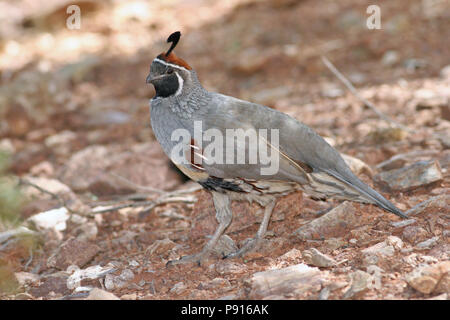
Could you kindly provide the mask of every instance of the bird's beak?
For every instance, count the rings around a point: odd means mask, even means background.
[[[152,85],[154,81],[161,79],[165,77],[165,75],[154,75],[151,73],[149,73],[146,79],[146,83],[151,83]]]

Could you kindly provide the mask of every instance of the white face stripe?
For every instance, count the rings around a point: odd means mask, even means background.
[[[156,58],[153,60],[164,65],[168,66],[182,70],[190,72],[189,71],[189,70],[181,66],[169,63],[157,58]]]
[[[177,96],[181,94],[183,87],[184,80],[183,79],[178,73],[179,72],[175,72],[176,75],[178,79],[178,82],[179,86],[175,94],[175,96]]]

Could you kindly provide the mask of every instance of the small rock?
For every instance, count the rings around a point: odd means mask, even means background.
[[[407,59],[404,61],[404,65],[408,73],[413,73],[417,70],[425,67],[426,65],[427,67],[427,63],[425,60],[421,59],[411,58],[412,59]]]
[[[182,294],[185,290],[186,292],[187,286],[182,282],[177,282],[170,290],[170,292],[175,294],[177,295]]]
[[[11,143],[11,139],[6,138],[0,140],[0,152],[6,153],[10,155],[15,153],[16,150],[12,142]]]
[[[56,275],[56,274],[41,279],[41,283],[39,287],[35,287],[31,288],[29,292],[35,297],[47,297],[52,291],[56,294],[60,294],[65,295],[71,293],[67,286],[67,282],[68,276]]]
[[[414,219],[405,219],[407,220],[403,220],[396,222],[391,222],[391,225],[396,228],[400,228],[411,225],[412,224],[416,222],[416,220]]]
[[[36,186],[41,188],[51,193],[56,194],[62,196],[68,193],[72,192],[70,188],[59,180],[40,177],[29,177],[29,176],[24,179]],[[26,185],[24,189],[24,193],[29,197],[33,197],[42,196],[42,192],[35,187]],[[46,194],[46,196],[50,198],[51,196]]]
[[[249,295],[249,299],[261,299],[270,296],[278,296],[293,295],[298,296],[304,295],[310,292],[318,292],[321,288],[324,277],[327,273],[321,271],[317,268],[312,268],[304,264],[300,264],[280,269],[278,269],[265,271],[256,273],[248,280],[244,284],[250,288]]]
[[[446,293],[450,292],[450,261],[445,261],[432,266],[425,266],[419,267],[414,270],[406,276],[406,280],[410,286],[420,292],[425,294],[436,293]]]
[[[30,174],[33,176],[49,177],[54,175],[55,170],[53,165],[48,161],[43,161],[33,166],[30,170]]]
[[[314,248],[309,249],[311,250],[306,250],[303,252],[303,256],[307,264],[319,267],[330,267],[335,265],[336,261],[330,257],[322,253],[318,250]]]
[[[437,236],[435,237],[434,237],[416,244],[416,248],[423,249],[428,249],[436,244],[439,239],[439,237]]]
[[[372,277],[371,276],[371,275],[363,271],[359,270],[358,270],[349,275],[351,279],[351,284],[350,286],[345,292],[343,296],[344,299],[355,298],[356,296],[361,294],[367,290]]]
[[[198,289],[205,290],[211,290],[223,288],[227,288],[231,286],[230,282],[226,279],[222,278],[214,278],[214,279],[208,282],[203,283],[203,282],[200,284]]]
[[[278,258],[279,260],[286,261],[294,261],[298,260],[302,258],[302,254],[301,251],[295,248],[294,248],[284,254]]]
[[[62,270],[66,270],[68,266],[73,265],[80,267],[82,267],[88,263],[101,249],[96,245],[92,244],[72,238],[62,244],[48,260],[47,262],[47,266],[56,268]]]
[[[246,265],[228,261],[219,261],[221,262],[217,262],[214,266],[215,266],[216,273],[217,272],[222,275],[233,274],[240,274],[246,272],[247,268]]]
[[[139,267],[140,263],[135,260],[131,260],[130,262],[129,260],[129,265],[134,268]]]
[[[382,287],[381,279],[382,277],[382,273],[384,273],[384,270],[375,265],[369,265],[366,269],[367,273],[371,275],[371,280],[368,285],[368,288],[371,289],[375,289],[380,290]]]
[[[135,293],[131,293],[133,294],[126,294],[121,296],[120,299],[121,300],[137,300],[137,294]]]
[[[45,139],[45,145],[49,148],[53,150],[56,154],[61,155],[66,155],[70,153],[71,149],[71,142],[76,140],[78,135],[74,132],[67,130],[65,130],[54,135],[50,136]]]
[[[450,195],[448,194],[444,194],[430,198],[429,199],[425,201],[420,203],[409,210],[406,213],[408,216],[415,215],[422,213],[431,209],[439,210],[446,209],[449,207],[450,203]]]
[[[327,286],[328,287],[324,287],[320,292],[318,298],[320,300],[328,300],[330,293],[331,292],[329,287]]]
[[[130,281],[134,279],[134,273],[129,269],[124,269],[119,276],[119,278],[125,281]]]
[[[364,265],[369,265],[378,264],[380,259],[387,257],[391,257],[395,254],[396,250],[400,250],[403,246],[403,241],[399,238],[394,236],[390,236],[384,241],[376,244],[361,251],[364,255],[363,262]]]
[[[323,247],[331,251],[335,250],[347,244],[345,240],[341,238],[331,238],[329,239],[325,239],[322,247]],[[355,238],[354,240],[356,240]]]
[[[403,238],[412,244],[415,244],[427,238],[428,234],[428,233],[424,228],[417,226],[409,226],[404,229],[402,234]]]
[[[440,72],[440,76],[445,79],[450,79],[450,65],[446,65],[448,66],[443,67]]]
[[[407,191],[443,180],[443,178],[439,164],[437,161],[419,161],[409,166],[399,169],[392,170],[380,173],[375,176],[375,180],[386,185],[390,190]]]
[[[98,229],[96,223],[94,222],[89,222],[85,224],[83,224],[78,228],[77,229],[78,234],[77,239],[81,241],[94,240],[96,239],[98,233]]]
[[[62,231],[66,229],[66,222],[69,218],[69,214],[67,208],[62,207],[60,208],[51,210],[39,213],[29,218],[28,221],[32,222],[38,229],[53,229],[58,231]]]
[[[67,287],[70,289],[74,289],[80,286],[81,281],[85,279],[96,279],[100,278],[104,276],[108,276],[110,272],[112,272],[116,269],[112,265],[108,265],[104,267],[102,267],[99,265],[92,266],[85,269],[79,269],[77,265],[73,265],[68,267],[68,272],[72,271],[73,273],[68,277],[67,282]]]
[[[302,240],[320,239],[323,237],[327,238],[330,237],[343,236],[350,230],[360,225],[361,221],[360,217],[356,213],[353,203],[345,201],[324,215],[298,228],[293,234],[295,236]]]
[[[115,288],[114,279],[115,281],[115,276],[111,274],[108,274],[105,276],[104,285],[107,290],[113,290]]]
[[[98,288],[95,288],[90,291],[89,296],[84,300],[120,300],[117,296],[112,293],[106,291]]]
[[[382,58],[381,63],[387,66],[391,66],[399,62],[400,57],[397,51],[389,50],[387,51],[386,51]]]

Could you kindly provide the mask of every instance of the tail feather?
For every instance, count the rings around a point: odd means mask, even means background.
[[[407,218],[409,217],[388,200],[376,191],[371,188],[360,180],[354,175],[346,179],[337,173],[330,170],[323,170],[327,173],[342,182],[349,186],[359,193],[370,202],[375,204],[382,208],[399,216],[403,218]]]

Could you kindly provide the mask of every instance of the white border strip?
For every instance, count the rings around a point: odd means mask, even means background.
[[[186,71],[190,72],[189,71],[189,70],[181,66],[169,63],[160,59],[156,58],[153,60],[164,65],[169,66],[180,69]]]

